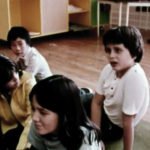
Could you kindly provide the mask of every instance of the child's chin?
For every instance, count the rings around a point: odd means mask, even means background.
[[[37,133],[42,136],[43,135],[47,134],[47,132],[41,131],[36,129]]]

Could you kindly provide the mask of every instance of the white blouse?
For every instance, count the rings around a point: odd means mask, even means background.
[[[48,64],[44,57],[33,47],[29,47],[28,50],[28,51],[25,56],[21,57],[17,62],[18,65],[21,69],[34,75],[37,81],[38,81],[47,77],[51,76],[52,74]]]

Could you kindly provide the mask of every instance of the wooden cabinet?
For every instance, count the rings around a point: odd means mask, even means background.
[[[33,34],[31,38],[37,37],[54,34],[69,31],[69,22],[73,23],[86,26],[91,26],[91,0],[0,0],[0,39],[6,40],[8,31],[9,31],[12,26],[22,26],[26,28],[29,32]],[[82,8],[82,10],[77,12],[68,12],[68,5],[73,5],[76,7]]]
[[[69,0],[69,5],[72,5],[76,7],[82,8],[82,9],[81,11],[73,12],[69,12],[69,22],[76,23],[81,25],[90,26],[91,24],[91,0]]]
[[[12,26],[21,26],[25,27],[28,31],[32,33],[38,34],[31,37],[38,37],[47,35],[52,34],[64,32],[68,31],[68,0],[57,0],[0,0],[0,11],[1,9],[0,16],[0,39],[2,39],[6,40],[7,36],[7,33]]]

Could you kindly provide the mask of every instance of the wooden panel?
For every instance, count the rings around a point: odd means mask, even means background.
[[[0,0],[0,39],[6,40],[7,33],[10,27],[10,23],[9,8],[9,1],[7,0]]]
[[[42,34],[51,34],[61,32],[68,31],[68,10],[67,12],[68,4],[68,0],[41,0],[41,16],[42,30]]]
[[[41,32],[41,24],[40,9],[40,0],[20,0],[21,2],[21,22],[22,26],[23,26],[29,30],[27,31],[37,32]]]
[[[69,17],[69,22],[83,25],[87,26],[91,26],[90,19],[90,13],[88,12],[84,13],[76,14],[70,14]]]
[[[11,28],[13,26],[21,26],[21,13],[20,4],[20,0],[10,0],[10,24]]]
[[[91,4],[91,0],[69,0],[69,4],[71,4],[77,7],[79,7],[90,11],[91,7],[90,8]]]

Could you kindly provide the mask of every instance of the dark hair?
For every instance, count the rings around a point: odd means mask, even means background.
[[[105,47],[109,44],[124,44],[124,46],[128,49],[132,57],[136,56],[135,62],[140,62],[142,58],[144,50],[144,45],[142,36],[139,30],[133,26],[120,26],[118,27],[109,29],[104,35],[103,38],[103,43]]]
[[[7,40],[9,48],[11,48],[11,42],[16,40],[18,38],[24,39],[28,45],[31,45],[31,41],[29,33],[26,28],[19,26],[16,26],[12,27],[9,31],[7,36]]]
[[[82,143],[82,142],[84,135],[83,131],[80,128],[80,126],[86,127],[90,130],[94,130],[96,137],[95,141],[96,140],[98,143],[101,136],[99,129],[90,121],[86,115],[82,105],[81,102],[78,88],[76,84],[71,80],[61,75],[54,75],[38,82],[33,88],[29,96],[30,101],[32,101],[33,97],[34,94],[39,105],[58,114],[59,118],[59,138],[61,142],[67,149],[68,150],[78,150]],[[89,141],[90,143],[90,138]]]
[[[17,66],[11,59],[4,55],[0,53],[0,77],[1,75],[0,82],[0,92],[6,91],[5,90],[5,85],[12,79],[13,75],[12,76],[12,71],[18,72],[20,77],[23,73],[21,70],[19,71]]]

